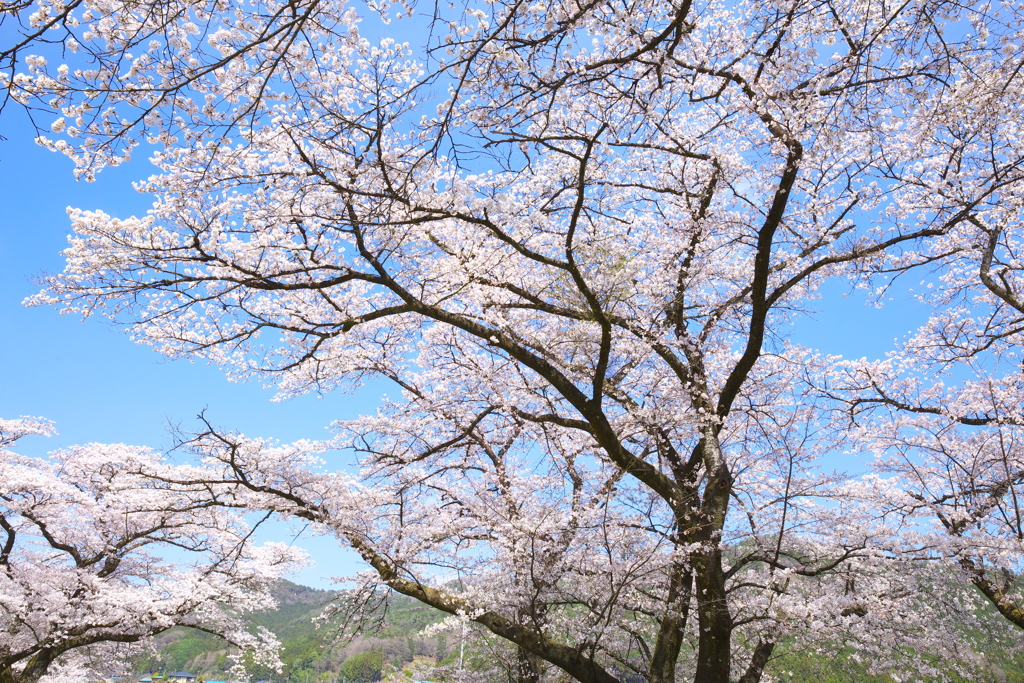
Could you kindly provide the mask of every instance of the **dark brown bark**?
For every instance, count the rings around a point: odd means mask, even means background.
[[[683,641],[693,586],[693,573],[688,569],[677,567],[670,581],[666,612],[661,622],[651,661],[650,672],[650,683],[675,683],[675,667]]]
[[[774,641],[769,641],[759,640],[759,641],[753,652],[749,666],[743,676],[739,679],[738,683],[759,683],[764,669],[774,649],[775,645]]]
[[[731,638],[733,626],[726,595],[726,577],[723,567],[720,543],[729,504],[733,480],[720,448],[716,430],[709,426],[705,432],[703,442],[704,460],[709,476],[701,502],[701,522],[695,535],[700,544],[691,559],[694,568],[699,631],[697,660],[694,683],[729,683],[731,659]]]
[[[43,649],[31,657],[24,668],[16,678],[18,683],[34,683],[40,679],[45,674],[57,655],[53,650],[47,649]]]
[[[732,621],[726,600],[725,579],[722,569],[721,552],[716,545],[712,548],[704,550],[695,564],[699,565],[696,574],[696,591],[699,631],[697,660],[694,683],[729,683],[731,652]]]

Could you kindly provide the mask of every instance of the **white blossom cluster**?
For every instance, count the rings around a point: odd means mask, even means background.
[[[54,452],[47,460],[19,455],[6,448],[25,435],[53,432],[49,423],[32,417],[0,421],[0,510],[0,673],[6,680],[23,683],[91,678],[123,673],[134,647],[175,626],[193,626],[219,634],[235,646],[234,658],[247,654],[262,665],[279,666],[277,639],[270,632],[249,633],[239,614],[274,607],[269,591],[271,583],[303,559],[300,552],[279,544],[255,547],[241,513],[165,482],[183,476],[182,468],[170,465],[149,449],[122,445],[91,444]],[[170,547],[187,556],[187,563],[169,563],[164,554]]]

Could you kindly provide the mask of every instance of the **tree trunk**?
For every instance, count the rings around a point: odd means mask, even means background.
[[[733,626],[725,588],[725,576],[722,565],[721,534],[725,524],[733,480],[722,454],[716,432],[709,426],[705,432],[702,447],[708,478],[701,504],[702,521],[695,535],[700,545],[692,557],[695,580],[699,631],[697,661],[694,683],[729,683],[731,659],[731,637]]]
[[[41,649],[29,659],[26,665],[19,676],[10,678],[20,683],[36,683],[47,671],[49,666],[59,654],[49,649]]]
[[[739,679],[738,683],[759,683],[765,666],[775,646],[774,641],[767,641],[759,640],[752,655],[750,664],[743,676]]]
[[[675,564],[670,582],[666,613],[661,622],[650,665],[650,683],[674,683],[676,664],[683,641],[688,616],[689,604],[692,597],[693,575],[689,569]]]
[[[534,654],[518,646],[517,651],[516,663],[517,669],[514,683],[540,683],[542,671],[541,662],[540,658]]]
[[[729,683],[731,652],[732,619],[726,601],[725,580],[721,562],[721,551],[715,542],[714,547],[703,549],[696,568],[696,591],[699,632],[697,662],[694,683]]]

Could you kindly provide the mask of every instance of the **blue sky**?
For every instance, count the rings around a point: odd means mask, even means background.
[[[71,162],[36,145],[26,114],[11,108],[0,117],[0,170],[0,360],[0,417],[39,416],[55,421],[58,434],[48,439],[37,437],[24,440],[18,450],[36,456],[59,447],[88,442],[141,444],[165,450],[170,445],[169,424],[188,430],[198,427],[195,417],[202,409],[217,426],[284,441],[328,437],[328,423],[374,410],[378,397],[372,390],[355,396],[306,396],[283,403],[272,403],[273,389],[227,381],[217,367],[185,361],[169,361],[98,319],[82,320],[76,316],[61,316],[51,307],[25,308],[21,301],[38,290],[31,280],[44,272],[58,272],[64,267],[60,252],[66,245],[70,227],[66,207],[100,208],[116,216],[146,212],[148,198],[134,191],[130,182],[151,172],[144,160],[102,172],[94,184],[74,181]],[[294,577],[301,583],[328,588],[326,577],[346,575],[360,570],[352,553],[340,550],[333,539],[312,539],[305,535],[295,542],[315,555],[317,564]],[[283,525],[276,525],[268,539],[290,541],[292,537]]]

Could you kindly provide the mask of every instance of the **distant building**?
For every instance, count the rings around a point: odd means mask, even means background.
[[[197,683],[197,676],[193,674],[185,672],[174,672],[167,676],[168,683]]]

